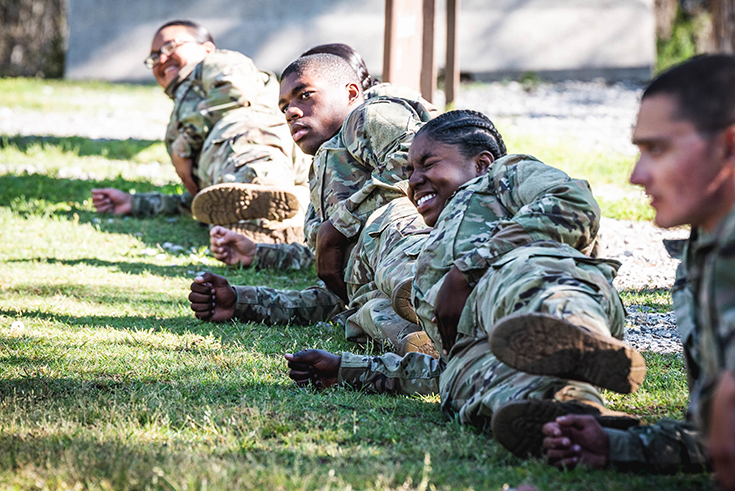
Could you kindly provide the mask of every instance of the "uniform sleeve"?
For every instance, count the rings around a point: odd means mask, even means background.
[[[335,228],[348,238],[356,237],[370,214],[390,201],[406,194],[406,169],[408,149],[414,135],[421,123],[415,111],[404,102],[395,99],[377,98],[365,104],[351,113],[343,124],[342,137],[348,151],[370,174],[362,186],[353,193],[341,200],[330,216],[331,221]],[[345,167],[343,176],[337,176],[344,182],[349,182],[353,178],[351,169]]]
[[[609,451],[610,463],[616,467],[633,470],[645,468],[650,471],[662,473],[668,473],[680,470],[692,472],[701,472],[709,466],[705,445],[700,433],[696,431],[691,423],[663,419],[654,425],[644,425],[630,428],[626,431],[604,428],[609,438]]]
[[[312,202],[308,203],[305,217],[304,232],[306,244],[313,250],[316,248],[316,239],[320,225],[321,226],[322,222],[317,215]]]
[[[232,52],[216,52],[207,56],[201,65],[201,84],[193,89],[201,92],[202,100],[178,121],[178,133],[171,146],[171,151],[184,158],[195,158],[200,152],[207,135],[214,125],[218,121],[228,112],[236,108],[249,106],[264,88],[266,76],[258,70],[249,58]]]
[[[289,324],[306,325],[328,320],[345,308],[343,301],[338,297],[325,288],[315,286],[302,290],[279,290],[267,287],[253,286],[234,286],[237,296],[234,317],[242,321],[263,323],[268,325],[281,324]]]
[[[188,192],[181,195],[169,195],[157,192],[151,193],[141,193],[132,195],[131,210],[131,215],[137,217],[147,217],[161,215],[166,216],[170,216],[190,213],[191,207],[191,203],[193,198]]]
[[[520,246],[539,240],[552,240],[567,244],[580,250],[592,243],[598,232],[600,220],[600,209],[594,198],[587,182],[570,178],[563,172],[526,156],[519,156],[516,165],[510,162],[490,182],[494,189],[493,194],[497,196],[511,218],[500,221],[487,240],[454,262],[471,285],[475,284],[491,264],[504,254]],[[483,207],[482,193],[476,193],[468,205],[466,216],[472,216],[472,206]]]
[[[381,356],[365,356],[344,352],[341,358],[338,379],[339,384],[379,393],[410,394],[435,394],[439,392],[439,377],[445,366],[444,362],[422,353],[408,353],[403,358],[393,353],[388,353]]]
[[[256,258],[254,266],[257,269],[292,270],[299,270],[308,268],[314,263],[314,255],[308,247],[301,244],[293,243],[291,244],[257,244],[256,253]]]

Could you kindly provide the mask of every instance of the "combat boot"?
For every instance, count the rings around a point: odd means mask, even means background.
[[[520,371],[533,374],[555,376],[560,378],[582,381],[620,393],[636,392],[645,377],[645,361],[639,353],[613,337],[600,335],[549,314],[533,313],[529,314],[514,314],[498,320],[489,338],[490,349],[499,360]]]
[[[439,359],[439,354],[430,338],[425,331],[414,331],[416,332],[411,332],[400,338],[396,346],[396,352],[402,356],[410,352],[417,352],[429,355],[436,359]]]
[[[233,224],[241,220],[262,219],[281,221],[292,217],[299,212],[299,200],[292,192],[286,189],[245,183],[223,183],[207,187],[201,191],[195,196],[191,207],[194,218],[201,222],[218,225]]]
[[[400,317],[414,324],[418,324],[419,321],[416,313],[411,301],[411,293],[413,278],[407,278],[399,283],[394,289],[391,295],[391,303],[394,310]]]
[[[635,417],[622,412],[612,411],[590,401],[565,401],[529,399],[508,402],[502,405],[494,412],[491,422],[492,433],[496,440],[515,455],[522,458],[542,456],[544,435],[542,429],[547,422],[554,421],[557,417],[570,414],[585,414],[593,416],[602,426],[622,430],[639,425],[640,421]]]

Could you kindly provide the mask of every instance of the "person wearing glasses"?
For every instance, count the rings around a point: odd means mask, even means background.
[[[264,243],[303,242],[303,218],[309,197],[308,170],[311,161],[295,145],[285,120],[277,106],[279,86],[274,74],[259,70],[251,59],[238,52],[217,49],[209,30],[195,22],[177,19],[160,26],[153,39],[150,53],[144,63],[152,72],[157,82],[175,102],[165,137],[167,151],[186,191],[180,195],[157,193],[130,194],[114,188],[92,190],[93,203],[98,212],[138,216],[171,215],[191,211],[196,219],[206,223],[234,228],[253,240]]]

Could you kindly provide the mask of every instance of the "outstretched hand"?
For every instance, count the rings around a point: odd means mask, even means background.
[[[103,188],[99,189],[92,189],[92,203],[98,213],[109,213],[117,215],[121,215],[130,214],[132,210],[132,195],[123,191],[113,188]]]
[[[207,272],[195,278],[190,287],[191,291],[188,298],[191,303],[191,309],[195,312],[195,316],[200,319],[215,322],[222,322],[234,318],[235,306],[237,299],[237,294],[224,277]]]
[[[238,233],[224,227],[218,225],[213,227],[210,231],[210,248],[216,259],[231,266],[240,265],[247,267],[251,266],[256,254],[257,246],[253,241]]]
[[[447,355],[455,343],[457,335],[457,327],[463,310],[468,298],[473,290],[457,267],[453,266],[445,277],[437,295],[435,310],[435,318],[438,330],[441,337],[444,354]]]
[[[310,384],[319,389],[323,389],[336,384],[341,358],[341,356],[323,350],[309,349],[300,351],[294,354],[285,354],[289,369],[289,377],[295,381],[297,385],[302,387]]]
[[[348,302],[347,291],[346,285],[344,279],[344,272],[342,267],[344,259],[345,249],[349,241],[343,234],[334,227],[331,221],[327,220],[320,226],[317,234],[316,247],[316,268],[317,276],[324,282],[328,289],[340,297],[343,301]]]
[[[609,461],[609,437],[597,420],[592,415],[568,415],[559,417],[553,422],[546,423],[543,427],[544,438],[543,445],[550,463],[559,468],[572,468],[579,464],[584,464],[594,468],[605,468]]]

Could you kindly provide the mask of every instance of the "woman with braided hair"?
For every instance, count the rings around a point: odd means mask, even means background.
[[[404,393],[439,393],[444,414],[492,433],[518,455],[541,452],[541,426],[550,413],[593,413],[603,424],[624,426],[638,423],[634,418],[607,410],[596,385],[620,392],[636,391],[646,371],[641,355],[622,344],[624,312],[622,303],[612,284],[619,262],[591,258],[582,253],[592,244],[598,231],[600,211],[586,182],[572,178],[528,155],[506,155],[503,140],[490,120],[479,112],[463,110],[446,113],[425,124],[417,133],[409,151],[409,198],[432,231],[410,250],[394,251],[393,258],[417,256],[414,275],[407,283],[383,282],[384,268],[396,269],[386,260],[374,274],[379,288],[392,296],[396,312],[419,323],[441,356],[437,359],[421,354],[369,356],[311,350],[286,355],[292,378],[300,385],[313,384],[323,388],[338,383],[380,392]],[[537,401],[534,411],[542,412],[537,431],[525,432],[522,440],[508,442],[506,436],[517,412],[513,401]]]

